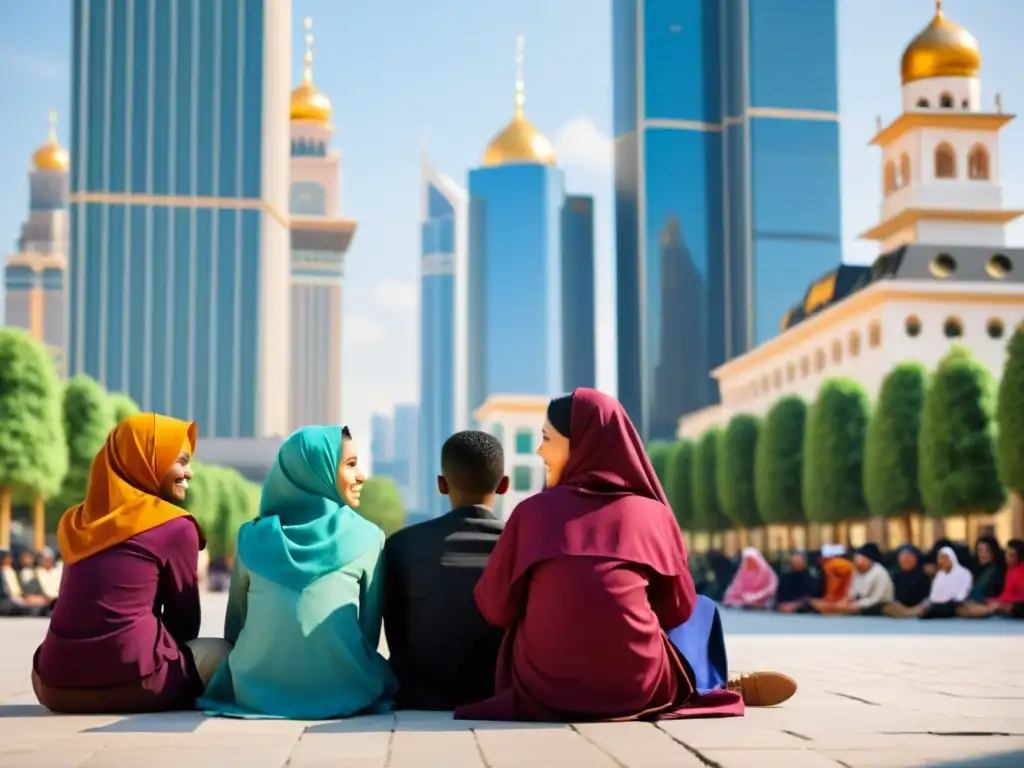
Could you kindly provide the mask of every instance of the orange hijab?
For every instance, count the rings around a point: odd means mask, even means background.
[[[853,580],[853,564],[848,560],[842,557],[832,557],[820,564],[825,577],[825,590],[824,599],[828,602],[838,602],[848,596]]]
[[[142,413],[127,418],[114,428],[92,463],[85,501],[65,512],[58,526],[58,540],[62,558],[69,565],[112,547],[175,518],[188,515],[187,511],[159,498],[159,486],[162,479],[183,451],[192,456],[196,441],[196,424],[152,413]]]

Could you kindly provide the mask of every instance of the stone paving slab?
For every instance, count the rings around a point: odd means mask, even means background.
[[[887,633],[880,624],[835,624],[830,632],[803,619],[789,624],[796,634],[784,634],[790,617],[725,616],[730,662],[735,669],[775,668],[795,676],[801,685],[799,695],[779,708],[748,710],[747,717],[713,720],[561,725],[459,722],[442,713],[404,712],[327,722],[251,721],[205,717],[197,712],[121,717],[54,716],[36,705],[29,681],[32,652],[46,630],[44,620],[0,619],[0,768],[171,768],[190,767],[301,768],[675,768],[917,768],[921,766],[962,766],[966,768],[1022,768],[1024,759],[1024,643],[1016,624],[987,623],[985,627],[932,623],[926,631]],[[224,596],[206,597],[204,634],[218,634],[224,608]]]

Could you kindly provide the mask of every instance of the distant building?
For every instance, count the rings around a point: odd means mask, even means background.
[[[143,408],[197,421],[201,437],[246,440],[285,434],[289,431],[290,310],[288,192],[291,1],[251,0],[241,3],[73,0],[72,111],[69,272],[69,372],[90,374],[109,390],[128,392]]]
[[[421,512],[428,517],[435,517],[447,510],[446,501],[437,493],[436,478],[440,471],[439,460],[441,446],[450,435],[466,426],[469,416],[466,403],[467,312],[467,191],[434,167],[424,152],[421,162],[420,333],[420,404],[419,449],[412,458],[413,472],[417,477]]]
[[[390,476],[399,488],[407,511],[419,511],[419,490],[416,484],[416,461],[419,448],[419,407],[414,404],[397,404],[392,415],[376,414],[371,415],[371,447],[372,463],[370,475]]]
[[[545,420],[549,400],[548,396],[524,395],[505,395],[498,394],[490,397],[474,414],[474,418],[481,429],[491,434],[501,442],[505,457],[505,470],[510,479],[510,487],[507,495],[498,497],[494,511],[501,519],[506,519],[520,502],[542,490],[545,483],[545,469],[542,461],[536,453],[540,443],[541,429]]]
[[[357,222],[342,217],[339,190],[340,154],[329,146],[333,131],[330,100],[313,84],[311,20],[307,18],[305,66],[301,82],[292,92],[290,110],[291,129],[290,194],[289,208],[291,255],[291,376],[289,417],[292,430],[311,424],[336,424],[341,422],[342,384],[342,301],[345,259],[357,226]]]
[[[563,360],[563,390],[570,391],[578,387],[595,387],[596,383],[594,210],[593,197],[567,194],[563,204],[561,223],[562,344]]]
[[[581,381],[588,379],[595,350],[584,325],[593,326],[593,226],[592,201],[582,197],[565,197],[563,175],[550,142],[524,115],[522,38],[518,40],[515,109],[512,120],[497,134],[485,150],[482,167],[469,171],[469,208],[468,321],[468,407],[475,411],[493,394],[555,395],[567,389],[567,373]]]
[[[65,375],[67,307],[65,284],[68,215],[69,155],[59,143],[56,132],[56,115],[52,114],[49,139],[33,153],[29,181],[30,190],[28,218],[22,227],[17,252],[8,256],[4,271],[5,307],[4,324],[24,329],[47,346],[53,356],[60,377]]]

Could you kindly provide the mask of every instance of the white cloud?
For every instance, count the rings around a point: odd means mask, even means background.
[[[346,317],[343,321],[342,333],[346,341],[357,344],[363,344],[379,342],[385,337],[381,326],[368,318],[359,315]]]
[[[377,302],[382,306],[392,310],[413,311],[416,298],[416,287],[414,283],[401,281],[383,281],[376,284],[374,288],[374,295]]]
[[[586,116],[578,116],[565,123],[556,134],[555,145],[560,164],[569,168],[573,167],[595,171],[605,171],[611,168],[613,161],[613,142],[599,130],[591,118]]]

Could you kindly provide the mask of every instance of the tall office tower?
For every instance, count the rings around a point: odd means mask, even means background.
[[[8,256],[4,272],[5,301],[4,324],[24,329],[47,346],[53,356],[59,375],[63,377],[65,369],[66,305],[65,287],[69,156],[58,140],[56,132],[56,114],[52,112],[49,139],[33,153],[29,175],[30,194],[28,218],[22,226],[17,253]]]
[[[493,394],[551,395],[563,391],[562,285],[561,220],[564,199],[563,174],[557,167],[553,146],[525,116],[522,62],[522,38],[518,42],[514,119],[488,144],[481,167],[469,172],[469,234],[467,360],[469,410],[474,412]]]
[[[420,286],[420,414],[418,455],[413,456],[414,472],[418,480],[419,511],[426,517],[436,517],[446,511],[446,501],[437,492],[436,477],[440,472],[440,450],[446,438],[467,425],[466,380],[467,196],[466,190],[449,177],[436,169],[424,152],[421,162]]]
[[[128,392],[143,408],[197,421],[203,437],[250,438],[284,434],[288,430],[290,343],[288,182],[291,9],[290,0],[119,0],[73,0],[71,222],[69,258],[69,369],[96,377],[108,389]]]
[[[593,197],[578,195],[567,195],[564,201],[561,220],[561,248],[563,387],[567,392],[579,387],[594,387],[596,383],[594,208]]]
[[[291,245],[291,373],[289,421],[293,430],[309,424],[336,424],[341,422],[342,382],[341,348],[342,324],[342,298],[345,258],[357,226],[355,221],[342,218],[339,190],[340,154],[329,146],[335,128],[330,124],[331,102],[312,82],[312,21],[306,18],[306,52],[302,81],[292,92],[290,109],[291,133],[290,217]]]
[[[715,403],[719,395],[709,373],[720,364],[774,335],[794,293],[841,260],[838,113],[836,0],[687,0],[613,0],[613,47],[619,396],[646,439],[673,437],[679,416]],[[703,309],[686,328],[665,326],[688,298]],[[677,260],[676,266],[662,266],[665,259]],[[665,281],[670,272],[680,279]]]
[[[371,474],[391,477],[395,482],[401,494],[407,513],[420,513],[420,489],[417,484],[416,467],[420,441],[418,436],[420,415],[417,404],[396,404],[392,415],[376,414],[371,415],[371,447],[372,461]],[[438,495],[435,484],[433,495]]]

